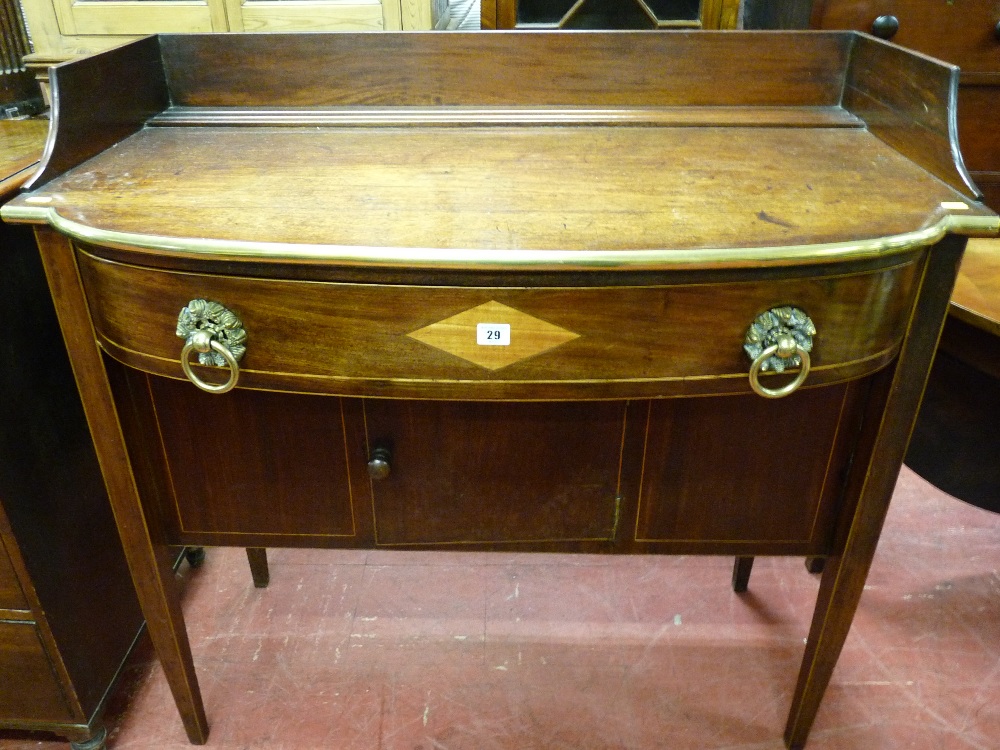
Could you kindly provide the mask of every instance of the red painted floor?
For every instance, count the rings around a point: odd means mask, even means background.
[[[731,559],[271,550],[271,587],[254,590],[242,549],[219,549],[197,570],[184,569],[184,606],[212,732],[206,747],[230,750],[613,750],[778,750],[819,578],[806,572],[801,559],[758,558],[747,595],[730,591]],[[950,498],[904,469],[862,603],[808,744],[809,750],[993,750],[1000,747],[1000,517]],[[159,668],[146,650],[129,672],[109,720],[112,750],[178,750],[190,747]],[[67,748],[50,737],[0,732],[0,750]]]

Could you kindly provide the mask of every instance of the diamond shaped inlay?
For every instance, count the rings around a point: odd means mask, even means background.
[[[408,336],[434,347],[490,370],[497,370],[551,349],[579,337],[577,334],[495,301],[490,301],[412,332]],[[509,343],[495,344],[488,331],[494,329],[504,334],[497,340],[505,342],[509,325]]]

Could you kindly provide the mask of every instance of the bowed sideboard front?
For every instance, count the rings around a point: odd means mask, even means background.
[[[994,235],[999,228],[957,156],[953,106],[958,71],[857,33],[508,33],[500,34],[158,36],[55,69],[60,123],[31,189],[4,209],[5,219],[32,222],[152,639],[192,742],[206,742],[208,727],[166,550],[174,544],[246,546],[258,582],[267,566],[260,548],[279,546],[709,554],[737,556],[734,586],[744,588],[754,554],[824,557],[826,567],[785,734],[788,747],[802,747],[858,605],[968,235]],[[91,100],[116,102],[119,119],[105,122]]]

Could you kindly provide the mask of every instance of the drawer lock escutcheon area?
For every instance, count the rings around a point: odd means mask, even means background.
[[[791,394],[801,386],[809,374],[811,362],[810,355],[816,330],[812,321],[801,309],[791,306],[775,307],[759,315],[747,331],[744,343],[744,350],[752,361],[749,373],[750,384],[754,392],[766,398],[780,398]],[[779,388],[766,388],[759,381],[759,373],[769,371],[780,373],[795,367],[800,368],[797,376],[789,383]]]
[[[242,323],[237,315],[219,303],[202,299],[194,299],[179,312],[176,335],[185,341],[180,356],[181,366],[186,377],[196,386],[206,392],[219,394],[227,392],[236,386],[239,376],[239,361],[245,353],[247,336]],[[192,352],[197,352],[199,364],[207,366],[228,367],[230,371],[229,380],[220,384],[208,383],[197,376],[192,369],[190,359]]]

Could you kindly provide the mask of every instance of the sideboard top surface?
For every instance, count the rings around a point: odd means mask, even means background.
[[[998,218],[981,204],[959,156],[954,125],[955,69],[864,36],[848,33],[696,34],[585,33],[581,34],[156,36],[56,70],[56,126],[33,191],[3,210],[7,219],[46,222],[79,239],[154,253],[310,260],[364,265],[577,268],[748,267],[878,255],[932,242],[948,231],[986,235],[997,232]],[[86,107],[103,87],[125,114],[116,121],[96,122]]]

